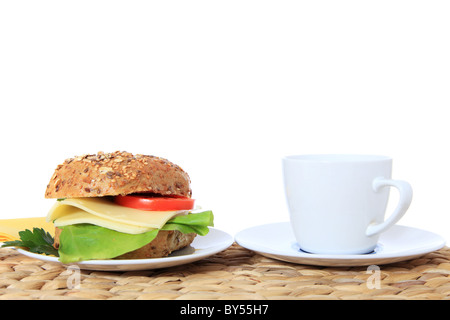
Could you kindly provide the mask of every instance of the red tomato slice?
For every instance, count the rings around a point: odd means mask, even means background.
[[[127,207],[147,211],[165,211],[186,210],[190,210],[194,208],[194,204],[195,200],[190,198],[184,197],[170,197],[147,195],[127,195],[123,196],[116,196],[114,200],[117,204]]]

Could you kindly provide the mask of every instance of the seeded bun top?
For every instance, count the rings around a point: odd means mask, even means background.
[[[187,173],[178,166],[163,158],[145,155],[134,155],[130,153],[117,151],[113,153],[98,152],[97,154],[79,156],[65,160],[63,164],[58,165],[47,187],[45,197],[48,198],[102,197],[147,192],[163,195],[170,195],[191,197],[190,179]]]

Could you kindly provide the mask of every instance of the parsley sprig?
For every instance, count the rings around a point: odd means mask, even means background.
[[[11,247],[9,246],[22,247],[27,248],[30,252],[42,254],[58,256],[58,250],[53,247],[54,240],[52,236],[42,228],[33,228],[33,232],[27,229],[19,232],[20,240],[8,241],[4,242],[3,247]]]

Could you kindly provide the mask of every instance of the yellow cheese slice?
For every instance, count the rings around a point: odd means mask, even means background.
[[[122,232],[134,234],[142,233],[156,228],[158,229],[165,225],[167,221],[174,217],[174,216],[187,213],[187,211],[143,211],[118,205],[108,199],[102,198],[74,198],[57,201],[50,210],[47,216],[47,221],[53,221],[56,226],[61,226],[84,223],[88,223],[97,225]]]
[[[93,224],[110,229],[125,233],[133,234],[137,234],[146,232],[154,229],[155,228],[143,227],[124,223],[120,223],[110,220],[94,215],[82,210],[75,207],[71,207],[75,209],[70,213],[59,218],[55,220],[54,224],[56,227],[60,227],[70,225],[85,223]]]
[[[19,232],[26,229],[33,230],[34,227],[39,228],[43,228],[47,232],[54,236],[54,225],[46,221],[45,217],[32,217],[30,218],[4,219],[0,220],[0,242],[10,241],[19,239]]]

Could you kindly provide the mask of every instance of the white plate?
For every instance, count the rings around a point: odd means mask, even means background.
[[[91,260],[70,264],[76,265],[85,270],[112,271],[128,271],[145,270],[169,267],[185,264],[203,259],[226,249],[234,242],[233,237],[227,233],[218,229],[210,228],[209,233],[205,236],[197,236],[190,246],[174,252],[169,257],[145,259],[109,260]],[[60,263],[56,257],[33,253],[22,249],[18,249],[19,252],[27,256],[45,261]]]
[[[445,244],[445,240],[439,235],[426,231],[414,228],[404,226],[396,225],[380,235],[379,242],[374,252],[368,254],[356,255],[344,255],[314,254],[305,252],[301,250],[296,241],[289,222],[281,222],[253,227],[243,230],[236,234],[235,241],[241,246],[265,256],[284,261],[300,264],[323,266],[357,266],[378,265],[396,262],[415,258],[425,254],[442,248]]]

